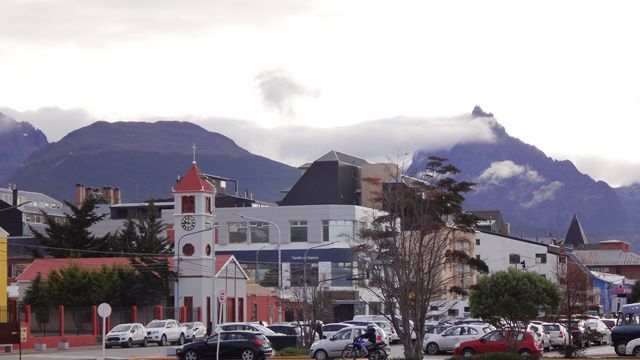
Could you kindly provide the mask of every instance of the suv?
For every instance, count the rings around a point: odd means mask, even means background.
[[[180,345],[185,343],[187,329],[179,324],[176,320],[154,320],[147,324],[147,337],[149,342],[157,343],[160,346],[165,346],[172,343],[176,343]]]
[[[626,354],[626,346],[629,341],[640,337],[640,303],[634,303],[632,304],[623,305],[620,310],[616,326],[611,331],[611,339],[617,355],[622,356]]]
[[[105,339],[105,347],[109,348],[116,345],[128,348],[135,344],[145,347],[148,343],[146,330],[142,324],[136,323],[125,324],[117,325],[106,334]]]

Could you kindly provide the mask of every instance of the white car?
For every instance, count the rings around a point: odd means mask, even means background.
[[[550,333],[541,325],[532,323],[528,325],[527,330],[533,334],[535,338],[543,344],[543,349],[546,351],[550,350],[551,346],[551,340]]]
[[[181,324],[186,327],[186,340],[191,342],[200,341],[206,339],[207,335],[207,330],[202,322],[190,322]]]
[[[226,323],[216,326],[216,332],[225,331],[250,331],[259,332],[266,336],[267,335],[277,335],[279,334],[264,326],[258,323],[242,322],[234,322],[230,323]]]
[[[382,330],[384,335],[383,340],[385,343],[389,344],[391,341],[390,334],[391,336],[390,330],[386,331],[385,330],[382,326],[380,326],[378,321],[365,321],[353,320],[350,320],[342,322],[344,323],[353,326],[360,326],[365,327],[371,324],[372,324],[377,328],[381,329]],[[389,322],[388,328],[390,327],[390,323]],[[382,325],[384,326],[384,322]]]
[[[626,344],[626,350],[625,354],[631,354],[632,356],[639,357],[640,355],[640,338],[637,338],[630,341]]]
[[[328,323],[330,324],[325,324],[323,327],[323,339],[327,339],[331,338],[334,334],[343,329],[348,327],[352,327],[354,325],[343,323]]]
[[[143,325],[138,323],[129,323],[125,324],[121,324],[116,326],[107,333],[105,337],[105,347],[109,348],[113,346],[131,347],[133,345],[139,345],[143,347],[148,345],[147,333]]]
[[[587,320],[585,323],[585,328],[591,332],[593,341],[598,343],[598,345],[605,345],[611,343],[611,331],[604,322],[599,319],[595,320]]]
[[[345,347],[353,342],[355,338],[366,332],[367,328],[363,326],[355,326],[342,329],[329,338],[316,341],[311,346],[309,350],[309,355],[316,360],[327,360],[331,358],[341,357]],[[385,337],[384,331],[380,328],[376,327],[378,342],[383,341]],[[390,348],[387,342],[384,348],[388,355],[390,352]]]
[[[568,331],[564,326],[558,323],[542,323],[542,327],[549,333],[550,337],[550,343],[551,347],[560,347],[568,345],[569,341]]]
[[[182,326],[175,320],[167,319],[169,320],[154,320],[146,325],[148,342],[156,343],[161,346],[165,346],[172,343],[176,343],[180,345],[184,345],[186,338],[186,327]]]
[[[446,330],[439,334],[429,334],[425,335],[425,338],[423,350],[426,354],[432,355],[436,355],[442,352],[453,351],[457,343],[476,339],[493,330],[493,327],[487,324],[470,324],[466,325],[456,325]]]

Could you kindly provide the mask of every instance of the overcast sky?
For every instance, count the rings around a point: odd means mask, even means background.
[[[339,134],[326,128],[344,126],[353,133],[353,125],[367,121],[367,130],[395,128],[394,136],[401,139],[403,126],[410,133],[424,124],[440,124],[427,140],[468,138],[468,134],[450,135],[451,124],[465,129],[466,123],[458,121],[477,104],[494,114],[509,133],[557,158],[573,160],[580,169],[615,186],[640,180],[640,160],[637,156],[638,121],[640,117],[640,49],[638,45],[640,1],[625,1],[393,1],[199,0],[0,0],[0,107],[13,109],[19,120],[33,120],[54,142],[69,131],[93,120],[133,120],[157,117],[197,119],[211,130],[222,127],[220,119],[240,119],[234,128],[250,128],[260,137],[259,127],[278,128],[280,133],[302,134],[299,139],[277,138],[328,151],[322,142],[335,136],[320,136],[314,144],[313,128],[325,128],[317,134]],[[274,155],[258,145],[238,142],[252,151],[292,163],[301,159],[281,152]],[[405,148],[396,144],[377,153],[405,151],[420,139],[411,139]]]

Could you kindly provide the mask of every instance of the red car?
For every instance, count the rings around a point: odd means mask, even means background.
[[[477,339],[463,342],[456,344],[454,351],[454,355],[468,357],[478,354],[507,352],[508,344],[506,337],[510,336],[515,338],[517,342],[517,347],[516,352],[525,355],[542,355],[543,346],[541,342],[536,342],[533,336],[530,332],[523,331],[495,330]]]

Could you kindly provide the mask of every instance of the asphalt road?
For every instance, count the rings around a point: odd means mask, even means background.
[[[36,352],[30,351],[23,354],[22,358],[26,360],[96,360],[102,358],[102,350],[97,347],[85,347],[63,351],[57,350],[52,350],[45,352]],[[166,356],[168,347],[160,347],[152,345],[146,348],[140,348],[136,347],[128,349],[114,348],[105,350],[107,358],[120,359],[125,359],[135,357],[143,357]],[[605,345],[603,346],[592,346],[586,350],[585,355],[591,357],[617,357],[612,346]],[[402,345],[391,345],[391,350],[390,359],[399,358],[404,358]],[[0,360],[18,360],[17,350],[10,354],[0,354]],[[428,356],[424,356],[424,360],[442,360],[451,358],[451,353],[446,355]],[[545,354],[545,357],[557,357],[562,356],[557,352],[553,351]]]

